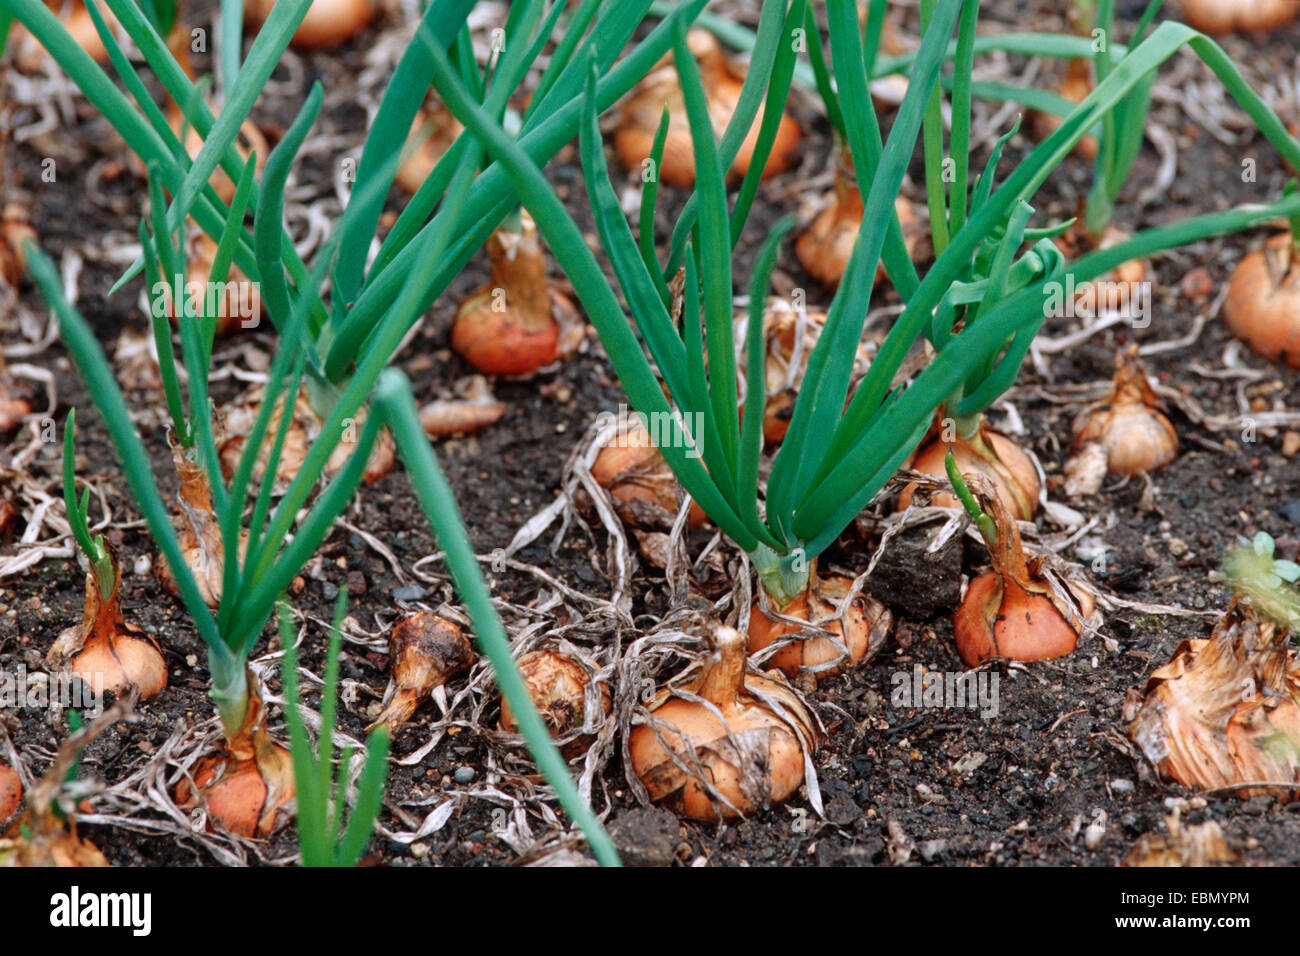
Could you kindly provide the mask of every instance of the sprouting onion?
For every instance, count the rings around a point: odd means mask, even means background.
[[[317,746],[313,748],[300,713],[296,641],[290,613],[286,605],[280,605],[279,625],[283,651],[283,675],[288,726],[297,788],[297,825],[303,866],[355,866],[364,852],[376,821],[383,793],[389,738],[387,727],[379,727],[367,736],[365,760],[357,783],[357,799],[345,827],[343,817],[352,750],[345,746],[338,760],[345,776],[339,780],[332,764],[333,736],[336,724],[342,621],[347,609],[347,589],[340,588],[327,649],[324,681],[321,693],[320,720]]]

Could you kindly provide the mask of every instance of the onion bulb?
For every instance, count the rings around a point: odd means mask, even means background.
[[[1066,61],[1065,72],[1056,90],[1057,94],[1069,103],[1077,104],[1083,101],[1094,89],[1092,78],[1092,61],[1086,58],[1078,58]],[[1041,141],[1047,139],[1064,124],[1065,118],[1049,112],[1033,111],[1030,118],[1032,132],[1035,139]],[[1095,136],[1087,133],[1075,146],[1073,151],[1076,156],[1090,161],[1095,160],[1099,149],[1099,143]]]
[[[1127,732],[1162,775],[1195,789],[1210,789],[1257,781],[1287,782],[1300,780],[1300,660],[1290,645],[1288,630],[1254,611],[1248,604],[1235,602],[1214,628],[1210,638],[1183,641],[1170,661],[1152,673]],[[1269,792],[1244,789],[1240,795]]]
[[[1031,520],[1037,511],[1040,489],[1038,474],[1032,459],[1014,441],[989,427],[981,420],[978,432],[968,440],[956,435],[954,430],[947,428],[917,453],[911,467],[915,471],[946,479],[945,459],[949,450],[955,454],[958,468],[963,474],[973,471],[983,475],[992,482],[1006,508],[1019,520]],[[961,505],[953,495],[937,492],[931,496],[932,505],[957,509]],[[897,507],[899,511],[905,510],[912,502],[915,487],[909,484],[900,492]]]
[[[1271,360],[1279,359],[1292,368],[1300,368],[1300,256],[1292,236],[1285,232],[1270,239],[1264,249],[1247,254],[1230,275],[1223,311],[1230,330],[1259,354]]]
[[[1266,32],[1281,28],[1294,20],[1300,7],[1294,0],[1182,0],[1182,16],[1189,25],[1205,33],[1217,35],[1240,31],[1247,32]]]
[[[859,593],[846,608],[841,619],[821,622],[837,613],[840,604],[850,591],[853,582],[848,578],[836,576],[821,578],[810,572],[807,587],[788,604],[778,609],[780,615],[797,619],[830,632],[834,636],[812,635],[795,640],[779,650],[768,660],[768,664],[793,678],[803,669],[819,678],[830,676],[871,659],[881,648],[892,626],[892,614],[884,605],[866,593]],[[755,603],[751,608],[748,629],[748,651],[752,655],[787,637],[800,635],[801,625],[772,619]]]
[[[637,85],[622,108],[614,135],[614,148],[622,163],[630,169],[639,169],[651,155],[654,140],[666,108],[669,114],[669,126],[657,179],[688,190],[695,183],[695,158],[685,103],[672,57],[668,56]],[[688,31],[687,42],[699,65],[710,119],[715,136],[720,136],[735,112],[744,78],[744,70],[729,63],[718,42],[710,33],[701,29]],[[766,178],[788,168],[801,137],[799,124],[787,114],[783,114],[762,176]],[[731,179],[741,179],[748,169],[757,143],[761,120],[757,116],[753,126],[741,144],[730,171]]]
[[[195,314],[206,317],[215,317],[216,334],[225,335],[242,328],[253,328],[259,325],[264,310],[259,284],[248,279],[245,273],[235,264],[231,262],[224,285],[208,288],[219,244],[196,227],[191,229],[186,251],[186,285],[185,294],[189,295]],[[166,313],[173,322],[178,321],[178,314],[171,301],[171,289],[163,292]]]
[[[973,667],[992,657],[1024,661],[1058,658],[1074,651],[1085,620],[1092,612],[1094,604],[1091,594],[1067,584],[1053,587],[1044,573],[1041,560],[1026,560],[1017,525],[990,482],[980,474],[963,476],[994,523],[996,534],[990,548],[993,569],[972,581],[953,621],[956,648],[964,663]]]
[[[213,510],[211,486],[206,473],[196,460],[197,449],[184,447],[177,443],[169,432],[168,440],[180,485],[178,496],[180,514],[178,539],[182,553],[204,600],[213,609],[220,605],[223,587],[224,545],[218,520]],[[178,595],[179,591],[173,571],[165,559],[157,563],[159,579],[171,593]],[[239,549],[241,560],[247,546],[248,534],[245,529],[240,530]]]
[[[48,4],[58,15],[64,27],[78,46],[99,65],[104,66],[109,62],[108,53],[82,0],[71,0],[66,4]],[[47,54],[40,42],[19,23],[14,21],[9,46],[15,50],[14,61],[22,73],[36,73],[42,70]],[[99,4],[99,11],[109,29],[121,41],[124,32],[117,19],[105,4]]]
[[[247,678],[248,694],[244,720],[238,731],[229,736],[222,751],[203,758],[196,764],[190,777],[182,778],[176,790],[176,802],[187,810],[202,805],[211,821],[217,822],[233,833],[248,838],[268,836],[284,824],[291,814],[296,791],[292,757],[288,750],[271,739],[265,725],[265,712],[258,679],[249,671]]]
[[[421,702],[446,681],[468,670],[474,661],[474,655],[468,640],[455,623],[427,612],[418,612],[397,624],[390,634],[389,648],[392,677],[384,698],[384,709],[368,730],[384,723],[394,731],[407,721]]]
[[[0,762],[0,824],[4,823],[14,816],[21,804],[23,792],[21,780],[16,770],[6,763]]]
[[[713,636],[714,648],[700,675],[680,689],[703,701],[674,696],[672,686],[662,689],[649,706],[649,719],[634,726],[628,740],[629,763],[653,801],[665,801],[688,818],[708,821],[733,818],[772,806],[790,797],[805,780],[805,767],[821,737],[820,729],[796,693],[781,678],[746,674],[746,638],[734,629],[720,625]]]
[[[508,406],[495,398],[487,381],[482,375],[473,375],[456,383],[455,398],[440,398],[421,407],[418,412],[421,425],[428,437],[444,437],[474,433],[496,423],[505,415]]]
[[[587,656],[543,647],[521,655],[516,662],[528,693],[552,736],[567,744],[562,748],[566,757],[572,758],[586,749],[595,730],[613,708],[608,681],[596,679],[597,664]],[[500,704],[500,728],[509,733],[518,733],[517,723],[508,701],[502,696]]]
[[[1177,454],[1179,443],[1175,428],[1161,410],[1162,405],[1137,361],[1137,350],[1135,346],[1116,355],[1116,369],[1110,398],[1084,410],[1074,423],[1074,453],[1065,465],[1066,493],[1071,497],[1096,493],[1106,472],[1128,474],[1152,472],[1168,464]]]
[[[836,170],[835,185],[827,204],[795,242],[795,253],[806,272],[828,288],[838,287],[855,246],[864,216],[863,199],[848,150],[842,148]],[[910,257],[916,257],[923,232],[921,221],[912,203],[900,195],[895,199],[895,210],[899,218],[907,251]],[[879,285],[886,274],[883,262],[876,269],[874,285]]]
[[[2,354],[0,354],[0,436],[6,435],[19,427],[25,417],[31,413],[32,409],[31,403],[27,398],[11,389],[12,378]]]
[[[521,211],[518,231],[500,228],[488,239],[487,248],[491,262],[490,282],[460,303],[452,328],[452,348],[481,372],[493,375],[516,376],[530,373],[570,353],[585,333],[572,300],[552,286],[547,277],[546,264],[535,222],[526,211]]]
[[[16,289],[26,268],[26,259],[22,246],[24,241],[29,240],[36,241],[36,235],[29,223],[25,211],[17,204],[9,204],[4,208],[3,216],[0,220],[0,279],[12,287]]]
[[[638,422],[610,438],[598,454],[591,467],[591,475],[613,498],[615,511],[625,523],[636,528],[670,530],[680,509],[676,478],[646,429]],[[688,528],[702,527],[708,520],[702,509],[692,500],[688,518]]]
[[[251,120],[245,120],[241,125],[234,145],[240,158],[246,162],[252,154],[256,154],[255,167],[256,179],[260,182],[270,147],[264,135]],[[185,147],[192,160],[196,159],[204,144],[204,139],[194,127],[188,126],[183,114],[178,108],[173,111],[171,125],[178,135],[185,128]],[[219,165],[208,179],[219,197],[227,206],[232,202],[237,186]]]
[[[277,483],[287,486],[299,472],[312,445],[320,435],[325,422],[310,405],[305,387],[299,391],[293,406],[293,418],[288,427],[276,471]],[[216,436],[217,449],[223,473],[228,480],[235,472],[248,435],[254,425],[264,398],[264,388],[258,387],[224,410],[223,434]],[[344,467],[356,449],[368,414],[363,406],[352,418],[343,420],[343,433],[325,465],[324,473],[332,478]],[[395,446],[389,431],[385,428],[379,431],[363,474],[364,480],[370,485],[390,472],[395,463]],[[265,440],[253,469],[253,481],[260,481],[270,454],[271,439],[278,431],[284,400],[282,395],[270,418]]]
[[[350,39],[370,21],[375,11],[373,0],[312,0],[306,15],[290,40],[290,45],[297,49],[308,50],[322,49],[341,45]],[[244,7],[249,28],[260,28],[271,12],[276,0],[245,0]]]
[[[92,570],[86,574],[85,589],[86,597],[82,624],[62,632],[47,653],[46,660],[64,672],[76,676],[97,693],[101,688],[121,697],[132,687],[137,688],[141,699],[149,699],[158,695],[167,685],[167,669],[163,656],[156,643],[136,625],[124,620],[120,604],[121,573],[119,560],[106,540],[103,544],[111,566],[112,579],[106,599]]]
[[[395,182],[410,194],[416,193],[464,128],[445,107],[440,105],[432,109],[421,110],[414,120],[404,148],[404,157],[395,175]]]

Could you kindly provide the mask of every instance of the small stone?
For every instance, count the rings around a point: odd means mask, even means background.
[[[1168,543],[1168,551],[1172,557],[1179,558],[1187,554],[1189,548],[1186,542],[1180,538],[1175,537],[1170,539]]]
[[[955,772],[961,774],[972,773],[977,770],[988,760],[988,756],[981,752],[977,751],[963,756],[952,765],[951,769]]]
[[[427,592],[424,588],[418,585],[408,585],[392,589],[392,595],[395,600],[404,601],[414,601],[419,600],[425,597]]]
[[[1300,452],[1300,432],[1289,430],[1284,433],[1282,443],[1282,453],[1286,458],[1291,458]]]
[[[615,820],[609,831],[611,840],[625,865],[640,867],[667,867],[673,862],[680,839],[681,824],[672,813],[658,808],[636,808],[623,814]],[[734,834],[734,830],[729,830],[729,834]]]
[[[192,653],[187,655],[185,659],[187,666],[192,668],[197,666],[198,662],[198,656]]]
[[[365,575],[359,570],[354,569],[348,572],[346,579],[347,587],[350,595],[355,596],[360,596],[366,594],[367,582]]]
[[[476,773],[473,767],[465,766],[461,766],[456,769],[453,776],[456,783],[464,785],[472,782],[475,778]]]
[[[925,862],[933,862],[943,854],[947,847],[947,840],[943,839],[933,839],[921,842],[918,847],[920,855]]]
[[[428,855],[430,847],[427,844],[418,842],[411,844],[410,849],[411,855],[417,859],[423,859]]]
[[[1300,525],[1300,500],[1294,500],[1279,507],[1278,510],[1282,517],[1294,524]]]
[[[339,591],[338,586],[329,581],[324,581],[321,586],[322,594],[326,600],[333,600],[337,598]]]
[[[1110,786],[1113,793],[1130,794],[1135,791],[1135,786],[1132,781],[1124,778],[1118,778],[1111,781]]]

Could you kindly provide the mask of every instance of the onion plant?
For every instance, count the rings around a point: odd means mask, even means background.
[[[604,862],[617,859],[588,809],[581,803],[514,669],[504,634],[455,512],[454,500],[426,444],[414,449],[419,431],[408,389],[390,385],[387,416],[375,401],[349,466],[334,478],[295,530],[295,519],[319,483],[324,463],[371,393],[404,335],[514,205],[503,170],[479,169],[482,150],[469,136],[456,143],[404,208],[368,270],[366,255],[399,160],[390,145],[404,139],[429,87],[428,49],[447,50],[483,107],[498,118],[565,12],[566,4],[530,0],[512,5],[502,54],[479,75],[464,22],[474,0],[432,0],[394,76],[365,142],[349,207],[310,268],[298,258],[281,222],[285,181],[322,98],[316,89],[258,181],[233,147],[236,135],[310,4],[308,0],[278,2],[241,61],[234,16],[223,14],[222,109],[216,118],[167,47],[158,19],[143,15],[131,0],[107,0],[109,7],[204,144],[193,162],[147,91],[141,76],[108,31],[95,1],[88,2],[125,93],[78,47],[39,0],[0,0],[0,10],[24,23],[150,169],[153,237],[140,230],[145,252],[114,289],[145,272],[152,288],[162,282],[179,317],[188,396],[182,395],[165,319],[154,326],[176,440],[208,476],[223,547],[221,600],[214,618],[203,605],[203,595],[188,569],[112,377],[83,321],[61,301],[47,263],[38,259],[32,269],[63,322],[66,339],[98,399],[137,499],[208,649],[219,711],[228,734],[237,733],[249,698],[244,662],[280,593],[312,552],[352,494],[375,436],[387,417],[395,435],[404,435],[403,457],[417,462],[421,496],[469,607],[478,636],[540,765]],[[211,281],[222,281],[233,263],[258,286],[282,340],[258,418],[230,485],[221,480],[208,411],[206,372],[211,353],[213,316],[198,314],[179,288],[183,267],[177,234],[190,216],[220,245]],[[689,1],[615,64],[644,16],[650,0],[616,4],[582,0],[573,11],[521,121],[518,143],[535,160],[544,162],[574,135],[579,119],[586,65],[594,58],[605,70],[596,95],[606,107],[634,85],[669,48],[673,23],[693,19],[706,0]],[[288,416],[273,431],[270,416],[279,399],[291,405],[300,382],[325,422],[318,440],[277,505],[265,476],[274,474]],[[207,183],[218,166],[239,185],[229,208]],[[270,448],[261,483],[252,481],[255,463]],[[334,285],[328,305],[320,292],[326,276]],[[255,496],[251,520],[243,512],[247,495]],[[252,230],[244,226],[245,210],[253,211]]]
[[[493,605],[450,488],[419,425],[418,412],[406,377],[372,358],[373,412],[361,430],[355,454],[324,488],[300,522],[294,519],[304,500],[290,498],[292,488],[272,511],[270,489],[285,432],[283,421],[273,437],[269,433],[272,407],[302,373],[302,351],[284,345],[275,353],[268,375],[268,398],[250,435],[233,479],[226,486],[214,464],[210,470],[224,550],[226,582],[216,614],[210,611],[184,558],[166,506],[148,464],[147,455],[107,361],[84,318],[64,299],[57,270],[32,243],[27,248],[32,275],[58,317],[63,338],[99,409],[139,509],[176,578],[180,596],[207,648],[215,701],[228,739],[241,733],[251,697],[255,694],[245,662],[281,594],[322,542],[356,490],[366,461],[381,427],[389,427],[470,616],[481,649],[493,664],[501,690],[519,717],[520,730],[570,817],[583,827],[598,858],[605,863],[618,862],[606,835],[579,795],[513,663],[509,641]],[[303,468],[313,468],[316,479],[344,430],[337,423],[316,438]],[[245,505],[254,462],[261,453],[269,455],[249,517]],[[200,363],[188,373],[190,408],[196,408],[196,391],[206,393],[206,366]],[[193,315],[182,319],[182,338],[198,338]],[[305,310],[300,304],[291,317],[290,334],[303,323]],[[241,556],[237,544],[246,528],[248,545]],[[401,325],[401,315],[386,318],[389,325]]]
[[[436,89],[451,110],[506,170],[582,300],[635,409],[674,422],[660,449],[686,490],[753,560],[766,588],[782,605],[805,584],[809,565],[883,486],[925,433],[934,411],[947,403],[957,415],[975,417],[1013,383],[1024,355],[1067,271],[1084,282],[1131,258],[1257,224],[1294,209],[1293,198],[1184,220],[1068,263],[1047,240],[1064,226],[1031,228],[1031,198],[1078,141],[1131,96],[1163,61],[1185,45],[1201,56],[1284,156],[1300,157],[1298,145],[1213,41],[1180,24],[1164,23],[1114,66],[1067,120],[1001,183],[994,185],[1000,146],[976,183],[969,180],[969,128],[978,3],[923,3],[926,28],[918,53],[908,59],[909,87],[885,142],[870,102],[868,61],[851,0],[828,0],[833,69],[812,48],[814,72],[834,77],[837,95],[856,108],[838,110],[861,183],[870,183],[859,239],[809,362],[787,435],[776,455],[762,503],[758,495],[761,405],[753,404],[740,417],[731,321],[732,272],[729,251],[740,234],[756,182],[745,182],[730,209],[721,172],[731,161],[727,136],[719,147],[707,122],[697,69],[685,49],[683,25],[677,24],[674,49],[695,143],[698,185],[676,226],[666,268],[654,261],[650,226],[656,186],[646,184],[639,242],[623,217],[607,174],[597,120],[596,71],[589,66],[580,151],[598,230],[632,313],[639,341],[576,226],[529,156],[478,106],[443,52],[430,48]],[[938,260],[923,277],[917,276],[902,247],[893,205],[923,126],[929,204]],[[849,395],[853,356],[863,328],[874,273],[881,256],[905,307],[853,395]],[[806,22],[806,6],[776,3],[780,21],[764,115],[769,134],[794,74],[795,29]],[[942,65],[954,57],[952,152],[956,175],[950,190],[944,176],[938,93]],[[770,236],[751,279],[748,348],[756,351],[769,270],[782,229]],[[934,358],[909,384],[894,385],[903,360],[923,334],[932,340]],[[665,282],[681,264],[685,276],[685,320],[679,330],[668,311]],[[762,363],[756,353],[748,362],[747,404],[763,401]],[[769,143],[761,136],[752,170],[761,170]],[[688,434],[682,421],[703,421],[702,434]],[[668,396],[657,380],[646,352],[662,374]]]
[[[321,701],[318,743],[314,749],[300,714],[296,641],[288,606],[280,604],[280,633],[283,650],[283,674],[286,721],[289,731],[297,791],[297,826],[303,866],[355,866],[364,852],[379,812],[384,789],[389,741],[388,728],[382,725],[370,733],[366,743],[366,759],[357,783],[358,799],[345,827],[343,823],[347,777],[338,781],[332,764],[333,734],[336,724],[342,621],[347,609],[347,589],[341,587],[329,636]],[[352,749],[345,747],[338,761],[345,774],[351,763]]]

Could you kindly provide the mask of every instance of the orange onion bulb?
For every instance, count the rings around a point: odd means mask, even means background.
[[[1241,260],[1230,277],[1222,312],[1232,333],[1265,358],[1282,361],[1291,368],[1300,368],[1300,259],[1292,235],[1286,233],[1272,237],[1263,250],[1249,253]]]
[[[955,454],[958,468],[962,473],[977,472],[992,482],[1005,506],[1018,520],[1030,520],[1037,511],[1041,486],[1035,466],[1029,455],[1014,441],[989,427],[982,419],[978,431],[969,439],[961,438],[950,425],[945,425],[936,437],[917,452],[911,466],[914,471],[946,479],[945,459],[949,450]],[[932,505],[953,508],[961,507],[959,501],[948,493],[937,493],[931,496]],[[915,487],[909,484],[899,494],[897,508],[900,512],[912,503]]]
[[[548,648],[542,648],[522,654],[516,662],[529,694],[552,736],[562,740],[572,737],[563,749],[565,756],[572,758],[586,749],[597,724],[611,712],[612,700],[608,681],[596,680],[597,664],[584,655]],[[503,695],[500,702],[500,728],[509,733],[518,733],[518,725],[509,703]]]
[[[663,112],[667,108],[670,120],[658,179],[687,190],[695,183],[694,152],[684,100],[674,64],[670,55],[640,82],[623,105],[614,134],[614,149],[624,166],[633,169],[641,168],[650,155]],[[716,39],[707,31],[695,29],[688,32],[688,44],[699,65],[706,96],[709,116],[716,135],[720,136],[735,112],[745,72],[729,63]],[[787,114],[783,114],[762,176],[766,178],[788,168],[801,137],[799,124]],[[731,179],[743,178],[750,164],[759,134],[760,120],[756,117],[754,125],[742,142],[730,171]]]
[[[289,42],[297,49],[310,50],[330,48],[346,42],[369,23],[375,11],[373,0],[312,0],[307,13]],[[276,0],[245,0],[245,12],[250,28],[260,28],[270,14]]]
[[[498,228],[488,240],[487,248],[491,262],[490,282],[460,303],[453,325],[451,343],[454,350],[479,370],[490,375],[516,376],[528,374],[564,356],[576,343],[572,330],[580,327],[572,301],[552,286],[547,277],[545,257],[534,220],[523,210],[518,231]]]
[[[833,616],[851,588],[853,580],[838,576],[819,577],[810,572],[807,587],[785,606],[777,609],[782,616],[795,618],[825,629],[834,636],[814,635],[792,641],[769,658],[768,664],[792,678],[806,670],[818,678],[827,677],[870,660],[881,648],[892,626],[892,614],[885,606],[868,594],[859,593],[845,610],[842,619],[829,621],[823,625],[816,623]],[[800,634],[801,625],[772,619],[755,603],[751,608],[748,629],[748,652],[753,655],[786,637]]]
[[[46,660],[62,671],[76,676],[96,692],[107,690],[120,697],[133,687],[138,689],[141,699],[149,699],[158,695],[167,685],[167,668],[162,654],[154,640],[133,623],[124,620],[120,602],[121,571],[117,557],[106,540],[103,545],[110,559],[112,578],[110,594],[105,599],[92,571],[85,575],[85,607],[81,624],[63,631],[48,651]]]
[[[820,729],[796,693],[780,679],[746,674],[746,638],[734,629],[721,626],[713,636],[714,649],[700,676],[683,688],[712,706],[673,695],[671,687],[663,690],[651,704],[649,721],[635,725],[627,741],[631,767],[654,801],[664,801],[688,818],[707,821],[735,818],[789,799],[804,781],[806,760],[821,739]],[[784,716],[773,710],[770,701],[778,701]]]
[[[1176,457],[1179,445],[1177,434],[1172,424],[1161,410],[1162,405],[1137,361],[1137,350],[1135,346],[1117,353],[1111,396],[1106,401],[1094,404],[1079,415],[1074,426],[1074,453],[1065,465],[1066,493],[1072,497],[1096,493],[1106,472],[1128,474],[1152,472],[1166,465]]]
[[[209,824],[217,822],[233,833],[248,838],[268,836],[288,821],[296,793],[292,756],[288,750],[271,739],[265,724],[266,718],[259,680],[249,671],[247,675],[248,696],[244,720],[240,728],[226,740],[223,750],[199,760],[190,775],[181,779],[176,791],[176,802],[187,810],[202,806],[208,814]]]
[[[1294,20],[1300,8],[1293,0],[1182,0],[1182,16],[1189,25],[1205,33],[1219,35],[1235,32],[1268,32],[1281,28]]]
[[[1018,526],[990,481],[978,472],[963,476],[994,523],[997,535],[990,548],[993,569],[972,581],[953,621],[955,643],[962,660],[972,668],[989,659],[1000,658],[1023,661],[1052,659],[1072,652],[1077,645],[1079,634],[1094,605],[1090,593],[1067,585],[1054,589],[1043,575],[1039,561],[1027,562],[1022,546]]]
[[[474,662],[474,653],[467,638],[456,623],[422,610],[404,619],[391,632],[389,642],[390,663],[392,678],[385,696],[385,708],[368,730],[385,723],[394,732],[409,719],[421,702],[446,681],[467,671]]]
[[[835,186],[826,205],[796,241],[795,253],[806,272],[829,289],[838,288],[857,240],[864,214],[863,199],[848,149],[841,149],[836,169]],[[895,210],[899,218],[908,255],[916,258],[923,233],[923,226],[912,203],[900,195],[895,199]],[[876,287],[886,276],[883,262],[877,266],[874,281]]]

